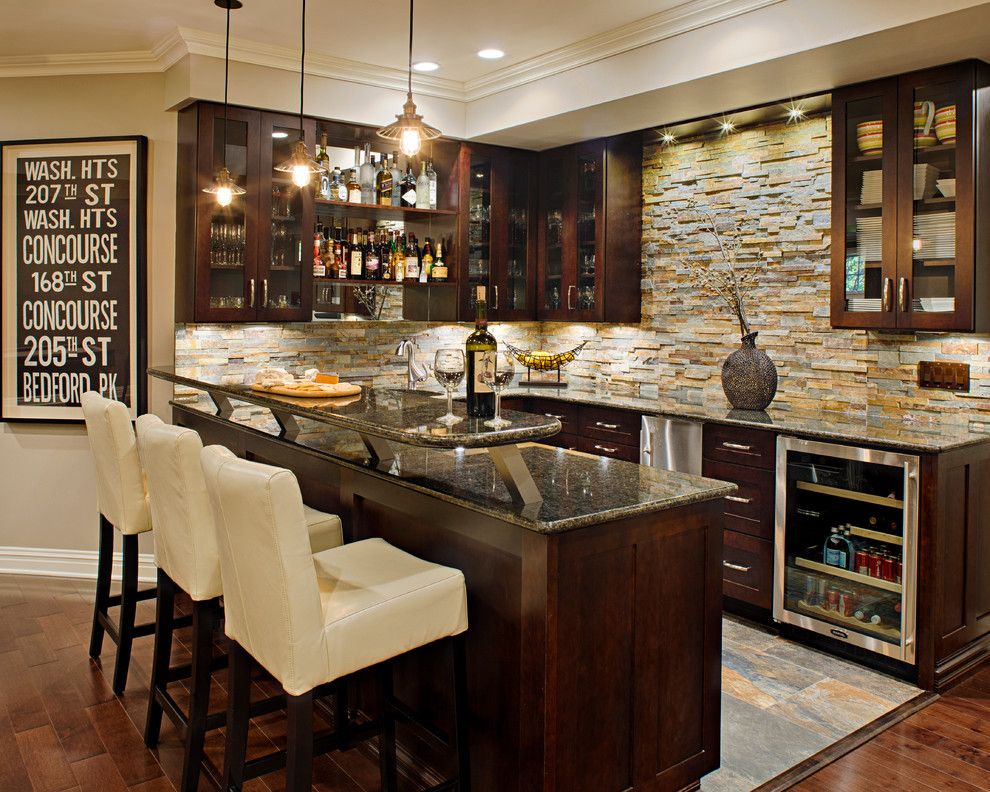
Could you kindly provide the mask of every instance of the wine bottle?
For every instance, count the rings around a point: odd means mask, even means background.
[[[380,205],[391,206],[393,187],[392,178],[392,173],[387,161],[383,156],[382,165],[376,176],[377,203]]]
[[[398,282],[405,280],[405,260],[406,256],[404,235],[397,234],[394,241],[393,254],[393,273],[394,279]]]
[[[357,173],[357,168],[350,170],[349,177],[346,186],[347,202],[352,203],[362,203],[362,198],[361,186],[358,180]]]
[[[421,254],[420,281],[425,282],[432,280],[432,271],[434,264],[434,257],[432,244],[432,240],[426,236]]]
[[[391,205],[396,207],[401,206],[401,197],[403,177],[403,172],[399,165],[398,152],[393,150],[391,164],[392,188]]]
[[[478,286],[476,294],[476,319],[475,330],[468,337],[466,343],[467,383],[467,409],[469,416],[477,418],[490,418],[494,416],[495,396],[491,387],[482,381],[482,375],[486,368],[495,369],[497,354],[497,342],[487,329],[486,294],[484,286]]]
[[[408,240],[406,249],[405,270],[405,275],[406,279],[415,281],[419,279],[420,266],[419,261],[419,252],[416,238],[414,234],[410,234]]]
[[[426,160],[421,160],[421,171],[416,181],[416,201],[415,206],[419,209],[430,209],[430,182],[426,170]]]
[[[436,246],[436,254],[431,273],[431,280],[438,282],[445,282],[448,278],[448,268],[443,256],[442,240],[438,239]]]
[[[426,172],[429,183],[429,208],[434,210],[438,208],[438,176],[433,166],[432,159],[428,163]]]
[[[364,159],[359,172],[359,178],[361,193],[361,202],[365,204],[375,204],[375,175],[376,169],[371,154],[370,143],[366,143],[364,147]]]
[[[353,279],[364,279],[364,274],[363,249],[358,232],[353,232],[351,236],[350,251],[349,277]]]
[[[379,249],[375,241],[375,234],[374,230],[370,230],[367,236],[367,240],[365,244],[365,277],[369,280],[380,280],[382,275],[381,266],[381,261],[379,253]]]
[[[322,199],[329,199],[331,196],[331,175],[328,148],[327,133],[323,132],[321,136],[321,142],[317,149],[315,160],[321,169],[320,176],[318,197]]]
[[[401,207],[413,208],[416,206],[417,198],[416,179],[412,172],[411,166],[407,164],[407,170],[402,182],[401,195]]]

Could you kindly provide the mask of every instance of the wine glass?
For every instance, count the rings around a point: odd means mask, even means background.
[[[464,419],[454,414],[452,409],[453,393],[464,378],[465,370],[465,359],[463,350],[456,348],[444,348],[436,351],[434,365],[434,374],[438,382],[445,388],[447,395],[447,413],[435,420],[441,423],[450,426]]]
[[[492,361],[497,365],[487,365],[481,375],[482,382],[490,386],[495,393],[495,414],[494,418],[484,422],[484,425],[497,430],[510,426],[512,422],[501,417],[501,394],[511,381],[515,371],[515,364],[511,354],[505,353],[500,361]]]

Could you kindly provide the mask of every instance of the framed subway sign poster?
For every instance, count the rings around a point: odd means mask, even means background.
[[[80,396],[89,389],[126,404],[134,417],[145,410],[145,241],[146,139],[142,137],[109,138],[12,142],[0,144],[2,159],[2,191],[0,195],[2,274],[0,281],[0,312],[2,316],[2,371],[0,377],[0,421],[81,421]]]

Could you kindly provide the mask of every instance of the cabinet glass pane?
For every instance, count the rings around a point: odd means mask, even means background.
[[[510,175],[508,217],[508,252],[506,266],[506,305],[509,310],[525,310],[528,304],[527,279],[529,263],[528,259],[529,177],[528,169],[524,167],[513,167]]]
[[[952,82],[922,86],[915,89],[913,107],[913,182],[911,311],[923,313],[948,313],[955,311],[956,225],[955,189],[956,185],[956,103],[957,87]]]
[[[302,192],[285,173],[275,171],[274,167],[290,157],[294,144],[301,138],[298,128],[274,126],[270,141],[263,141],[263,145],[271,145],[273,166],[270,209],[270,245],[267,274],[262,276],[261,293],[258,297],[261,307],[278,310],[297,308],[302,305],[302,269],[305,253],[309,253],[307,264],[312,267],[313,229],[302,229],[303,202]]]
[[[575,303],[578,310],[586,310],[595,308],[597,205],[598,188],[601,178],[599,162],[595,158],[578,157],[577,227],[577,278]]]
[[[219,207],[211,196],[207,196],[213,208],[210,220],[210,288],[209,304],[211,308],[244,308],[246,297],[245,260],[246,240],[245,198],[250,199],[250,195],[236,196],[227,207]],[[233,180],[241,187],[246,187],[248,125],[244,122],[229,120],[227,128],[226,153],[226,165]],[[219,117],[214,124],[212,154],[214,174],[224,163],[224,121]]]
[[[553,158],[546,164],[545,231],[544,294],[544,308],[554,310],[561,308],[561,297],[563,262],[563,232],[564,182],[563,161],[559,158]]]
[[[490,293],[491,285],[491,185],[492,167],[490,159],[473,155],[470,164],[467,267],[470,305],[474,306],[477,285],[485,285]],[[490,306],[493,302],[493,295],[489,293],[486,298]]]
[[[884,305],[883,234],[885,224],[893,222],[892,216],[885,216],[883,201],[882,143],[883,139],[882,98],[878,96],[851,101],[847,106],[846,137],[846,160],[845,274],[845,306],[847,311],[862,312],[879,312],[890,306]],[[892,283],[887,285],[888,291],[885,299],[892,300]]]

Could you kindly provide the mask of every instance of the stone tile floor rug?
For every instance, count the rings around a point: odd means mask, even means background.
[[[702,779],[703,792],[748,792],[921,693],[917,687],[776,636],[763,628],[727,616],[723,617],[721,768]]]

